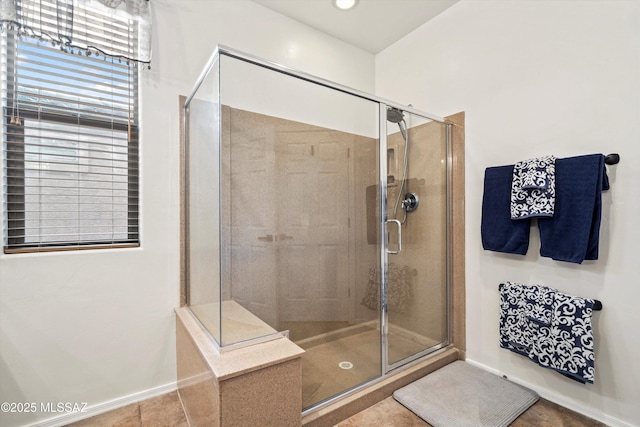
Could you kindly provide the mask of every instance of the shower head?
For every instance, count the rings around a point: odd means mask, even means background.
[[[407,140],[406,123],[404,118],[404,114],[402,110],[392,107],[387,107],[387,121],[398,124],[401,133],[406,143]]]
[[[403,121],[404,119],[404,115],[402,111],[396,108],[390,107],[387,110],[387,120],[393,123],[399,123]]]

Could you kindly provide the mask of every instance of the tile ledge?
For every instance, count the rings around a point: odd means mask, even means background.
[[[190,338],[213,373],[218,381],[222,381],[292,360],[300,358],[305,351],[285,337],[277,338],[269,341],[221,352],[216,346],[212,338],[187,307],[179,307],[175,309],[176,320],[181,322],[187,331]]]

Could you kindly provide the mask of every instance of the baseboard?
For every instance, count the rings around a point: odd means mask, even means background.
[[[581,414],[612,427],[633,427],[635,426],[618,419],[602,413],[593,411],[592,408],[578,404],[575,401],[567,399],[566,396],[530,383],[517,377],[508,376],[508,379],[527,388],[534,390],[543,398],[573,411]],[[507,376],[503,372],[467,358],[465,361],[470,364],[500,376]]]
[[[177,384],[175,381],[163,385],[128,395],[108,401],[85,407],[84,412],[79,412],[67,413],[60,415],[32,424],[31,427],[54,427],[64,425],[85,419],[141,401],[172,392],[177,389]]]

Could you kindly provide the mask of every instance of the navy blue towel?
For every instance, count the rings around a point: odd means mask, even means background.
[[[609,189],[603,154],[587,155],[560,159],[556,159],[556,190],[555,213],[553,218],[538,218],[541,242],[540,255],[558,260],[581,264],[585,260],[598,260],[599,235],[602,203],[601,192]]]
[[[482,204],[481,233],[483,248],[492,251],[525,255],[529,244],[530,224],[531,220],[528,218],[515,221],[510,219],[510,204],[511,184],[513,173],[514,165],[490,167],[485,170],[483,199]]]

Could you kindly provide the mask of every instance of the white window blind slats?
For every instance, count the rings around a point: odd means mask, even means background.
[[[109,74],[115,88],[118,84],[126,88],[131,83],[129,79],[128,70],[121,71],[109,66],[109,63],[104,64],[96,63],[92,64],[88,63],[86,56],[72,54],[72,56],[76,56],[80,59],[77,61],[67,60],[63,66],[61,63],[58,69],[66,73],[70,73],[80,75],[85,79],[97,79],[99,82],[103,77],[106,70]],[[50,63],[59,59],[62,52],[58,50],[52,50],[51,55],[45,55],[41,46],[36,53],[38,53],[38,57],[24,55],[22,59],[23,66],[30,66],[36,69],[39,67],[46,67],[48,62]],[[15,55],[16,52],[9,51],[9,55]]]
[[[104,58],[93,55],[88,56],[84,53],[71,53],[65,63],[68,68],[75,68],[79,66],[86,70],[99,69],[108,69],[114,77],[119,78],[123,81],[127,81],[129,73],[127,68],[120,69],[111,67],[112,61]],[[27,59],[45,62],[48,60],[53,60],[63,53],[60,48],[52,47],[46,43],[41,42],[33,44],[37,49],[39,58],[33,57]],[[6,54],[9,56],[15,55],[15,51],[12,46],[7,46]],[[29,46],[23,46],[22,49],[27,49]],[[118,63],[118,59],[114,62]]]
[[[82,94],[88,95],[89,90],[86,88],[90,88],[95,97],[98,94],[108,95],[114,102],[127,102],[129,89],[126,85],[119,87],[114,84],[111,88],[105,89],[103,85],[104,81],[87,79],[87,74],[80,72],[75,73],[71,70],[66,70],[62,69],[54,70],[49,69],[48,75],[44,76],[41,75],[42,71],[48,67],[43,66],[36,68],[29,67],[27,61],[22,61],[22,78],[24,83],[21,88],[25,95],[29,95],[29,90],[35,91],[37,87],[41,92],[52,91],[58,88],[63,84],[67,89],[74,89]]]
[[[24,91],[20,93],[9,92],[7,96],[21,96],[20,108],[27,110],[44,113],[59,114],[68,116],[75,112],[77,114],[85,114],[90,117],[102,120],[120,120],[121,123],[129,118],[130,111],[126,105],[107,106],[103,105],[75,101],[71,99],[58,96],[46,96],[46,92],[41,92],[36,95],[29,95],[24,93],[32,89],[28,86],[23,86]]]
[[[129,123],[125,122],[120,118],[116,118],[117,121],[97,120],[93,117],[79,115],[70,113],[66,114],[57,114],[53,113],[37,112],[22,107],[30,103],[20,103],[22,111],[13,107],[5,109],[3,117],[8,119],[10,123],[11,117],[19,113],[23,118],[35,120],[41,120],[43,124],[41,129],[46,130],[46,120],[50,120],[59,123],[73,124],[77,127],[77,132],[71,135],[65,132],[60,133],[56,140],[61,142],[68,141],[73,142],[84,141],[91,142],[96,145],[112,146],[112,132],[117,131],[123,132],[123,135],[128,132]],[[6,136],[18,136],[22,135],[21,127],[17,132],[15,129],[6,131]],[[101,135],[102,131],[106,132],[101,142],[92,138]]]
[[[91,153],[95,153],[98,158],[112,156],[116,158],[119,156],[124,156],[123,160],[126,160],[127,152],[127,147],[114,145],[109,141],[108,137],[96,137],[78,132],[76,138],[71,135],[50,130],[43,127],[37,135],[32,135],[34,137],[41,138],[42,142],[36,147],[38,152],[44,151],[52,156],[63,155],[67,154],[76,157],[78,153],[75,151],[71,151],[78,143],[87,144],[88,149]],[[16,136],[22,134],[16,133],[8,133],[8,136]],[[120,137],[126,137],[123,133]],[[41,150],[50,148],[52,150]],[[27,138],[31,135],[27,134]]]
[[[104,247],[138,246],[139,242],[138,146],[137,69],[134,64],[64,52],[34,39],[5,35],[3,39],[2,65],[3,121],[3,183],[5,223],[4,252],[80,249]],[[130,42],[126,31],[111,31],[107,34],[120,35],[120,41],[125,47]],[[54,22],[54,16],[50,16],[42,23]]]
[[[20,43],[21,53],[9,50],[8,54],[15,64],[6,71],[10,74],[15,73],[14,68],[18,67],[20,79],[19,85],[10,87],[7,91],[8,96],[18,100],[21,107],[33,111],[66,114],[77,114],[102,120],[119,120],[125,123],[133,118],[135,124],[135,117],[131,117],[131,92],[137,92],[137,86],[132,85],[132,73],[136,72],[125,65],[100,62],[88,64],[87,58],[54,50],[44,55],[37,43]]]

